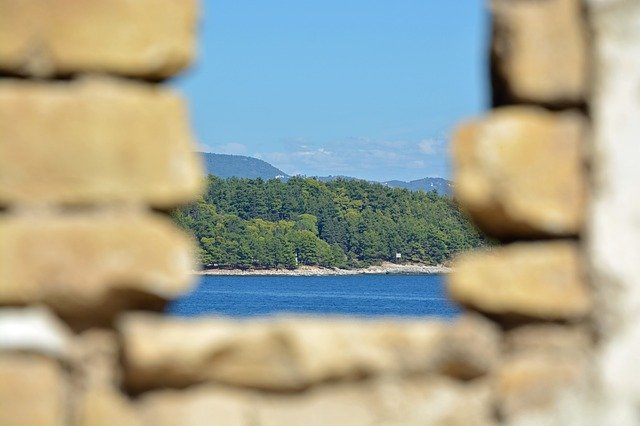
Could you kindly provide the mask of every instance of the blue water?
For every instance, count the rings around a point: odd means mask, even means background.
[[[180,316],[221,315],[241,317],[287,313],[319,315],[328,314],[371,317],[376,316],[399,316],[403,317],[430,316],[450,318],[458,315],[459,309],[447,298],[444,286],[444,277],[439,275],[351,275],[344,276],[204,276],[195,290],[170,304],[167,312]]]

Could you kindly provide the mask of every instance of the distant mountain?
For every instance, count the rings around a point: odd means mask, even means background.
[[[277,178],[286,180],[290,177],[287,173],[262,160],[252,157],[237,155],[218,154],[210,153],[200,153],[203,159],[207,174],[211,174],[224,178],[234,177],[255,179],[260,178],[267,180]],[[426,192],[436,190],[439,195],[451,195],[452,191],[452,183],[446,179],[440,178],[427,178],[409,181],[410,182],[395,180],[380,182],[384,185],[394,188],[404,188],[413,191],[422,190]],[[315,178],[323,182],[331,181],[336,179],[355,180],[360,180],[357,178],[346,176],[319,176]]]
[[[428,192],[434,190],[441,195],[452,195],[453,185],[451,181],[441,178],[432,178],[428,177],[423,179],[413,180],[408,182],[396,180],[382,182],[387,186],[395,188],[404,188],[413,191],[424,190],[422,191]]]
[[[275,178],[286,178],[290,177],[286,173],[266,162],[256,158],[238,155],[234,155],[207,153],[200,153],[207,173],[224,178],[235,177],[255,179],[260,178],[267,180]]]

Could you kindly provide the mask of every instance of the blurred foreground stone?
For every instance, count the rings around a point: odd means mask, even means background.
[[[220,319],[195,319],[189,320],[141,314],[128,314],[118,323],[122,337],[127,386],[137,391],[163,386],[179,387],[202,382],[214,382],[237,386],[281,391],[302,390],[312,385],[331,381],[352,380],[388,374],[394,375],[441,374],[464,379],[471,379],[489,373],[499,360],[500,341],[497,327],[486,320],[475,317],[465,318],[451,325],[441,322],[407,321],[385,322],[326,318],[322,320],[307,318],[267,321],[233,322]]]
[[[68,424],[67,407],[70,390],[62,367],[58,361],[35,354],[0,353],[0,426],[64,426]]]
[[[455,195],[463,207],[483,230],[496,237],[523,237],[575,235],[580,231],[584,216],[586,178],[583,169],[583,156],[585,132],[583,119],[576,113],[551,113],[538,108],[522,107],[506,107],[494,111],[484,119],[462,125],[454,137],[453,148],[456,165],[455,178]]]
[[[84,0],[80,2],[64,0],[0,0],[0,70],[19,75],[42,77],[60,75],[64,76],[81,72],[106,72],[142,78],[157,79],[172,76],[190,64],[195,56],[197,0]]]
[[[0,205],[23,204],[112,204],[122,202],[144,202],[160,208],[168,208],[193,199],[201,191],[203,174],[189,127],[187,112],[181,99],[172,91],[145,84],[102,78],[87,78],[76,81],[48,83],[13,80],[0,81],[0,199]]]
[[[592,307],[592,296],[584,280],[581,262],[577,244],[569,241],[551,241],[553,242],[517,243],[501,247],[468,253],[460,256],[455,263],[455,273],[449,276],[448,289],[451,296],[460,303],[486,313],[504,315],[513,315],[552,320],[577,320],[586,316]]]
[[[41,303],[49,306],[74,325],[108,322],[115,313],[124,309],[145,307],[155,309],[161,308],[166,300],[177,296],[188,290],[193,279],[189,272],[193,269],[191,240],[167,219],[158,216],[133,213],[105,213],[98,213],[20,215],[0,215],[0,305],[33,304]]]
[[[492,76],[494,105],[502,105],[512,103],[536,103],[557,106],[582,103],[586,99],[589,80],[588,67],[589,63],[587,26],[584,17],[584,6],[581,0],[491,0],[491,9],[493,13],[493,29],[491,50],[492,56]]]

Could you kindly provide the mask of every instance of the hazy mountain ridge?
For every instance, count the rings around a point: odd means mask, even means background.
[[[200,153],[204,162],[206,173],[225,178],[233,177],[254,179],[259,178],[266,180],[277,178],[286,180],[291,176],[265,161],[257,158],[239,155],[235,155],[208,153]],[[404,188],[413,191],[423,190],[427,192],[435,189],[439,195],[451,195],[453,187],[452,182],[442,178],[437,178],[427,177],[425,178],[409,181],[392,180],[378,183],[394,188]],[[362,180],[357,178],[346,176],[316,176],[315,178],[323,182],[331,181],[336,179],[357,180]]]

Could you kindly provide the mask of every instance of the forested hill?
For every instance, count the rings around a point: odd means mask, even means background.
[[[287,173],[264,161],[257,158],[238,155],[233,155],[209,153],[197,153],[202,157],[204,164],[206,173],[225,178],[229,178],[233,177],[254,179],[259,178],[266,180],[277,178],[286,180],[290,177]],[[422,190],[428,192],[435,189],[440,195],[451,195],[452,189],[452,183],[446,179],[427,177],[426,178],[410,181],[390,180],[382,183],[393,188],[405,188],[414,191]],[[353,180],[359,180],[356,178],[345,176],[324,176],[315,178],[321,181],[328,182],[338,179]]]
[[[206,172],[222,178],[238,177],[254,179],[259,178],[266,180],[276,178],[289,177],[286,173],[270,164],[257,158],[238,155],[234,155],[207,153],[198,153],[203,160]]]
[[[373,262],[395,260],[397,252],[402,254],[402,261],[435,264],[446,262],[456,252],[485,244],[485,240],[460,212],[450,197],[439,196],[436,192],[413,192],[364,181],[339,179],[323,182],[309,178],[293,177],[286,181],[236,178],[224,179],[209,175],[206,192],[201,200],[174,212],[173,217],[179,225],[191,231],[199,243],[201,259],[205,266],[251,268],[295,267],[300,264],[345,267],[363,266]]]

